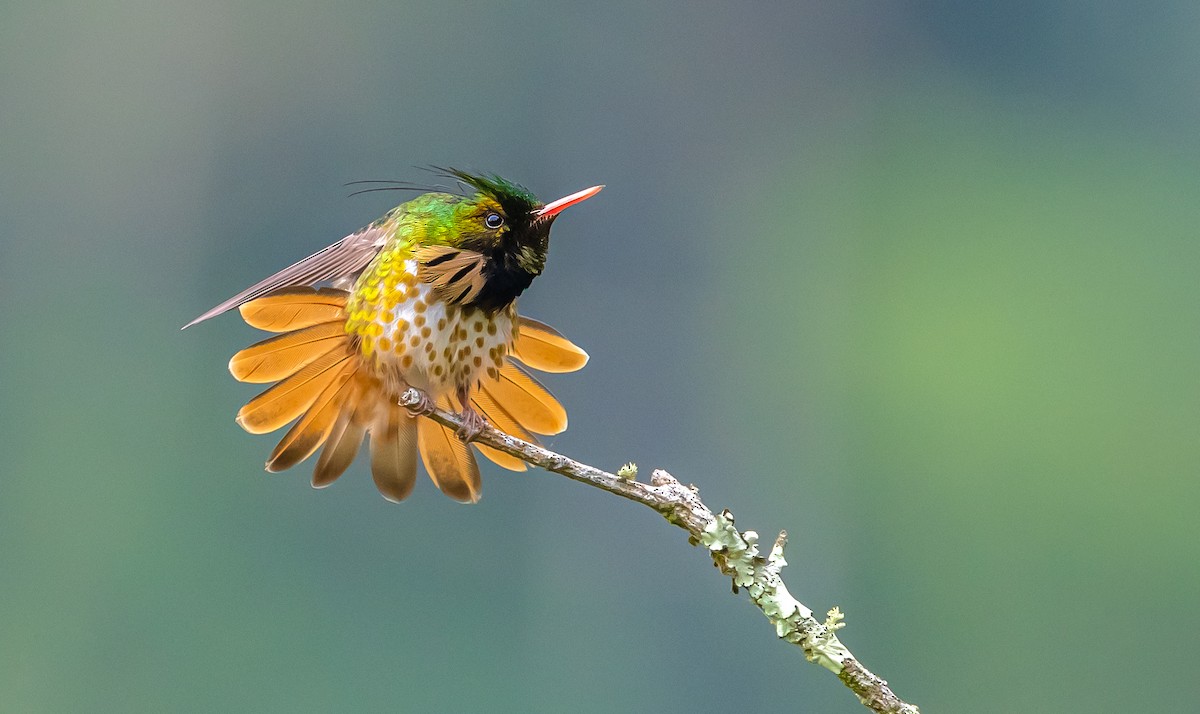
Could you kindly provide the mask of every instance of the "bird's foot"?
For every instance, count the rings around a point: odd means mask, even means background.
[[[461,412],[460,416],[463,424],[456,430],[456,435],[464,442],[469,442],[479,435],[487,424],[486,420],[476,411],[472,408],[468,407]]]
[[[412,404],[403,404],[413,416],[419,416],[427,414],[433,411],[436,407],[436,402],[426,392],[413,388],[419,395],[419,400]]]

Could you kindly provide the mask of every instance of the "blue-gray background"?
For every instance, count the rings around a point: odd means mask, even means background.
[[[1200,242],[1200,7],[1195,2],[603,3],[46,2],[0,7],[0,705],[4,711],[856,711],[862,708],[829,673],[805,662],[668,524],[644,509],[552,476],[486,470],[483,502],[463,508],[423,483],[408,503],[391,506],[375,494],[362,464],[326,492],[307,487],[307,466],[280,476],[260,471],[273,440],[242,433],[231,416],[256,391],[229,378],[225,360],[257,336],[232,314],[180,334],[178,326],[222,298],[377,217],[399,194],[347,198],[343,182],[368,178],[427,179],[414,163],[499,171],[549,199],[601,181],[608,189],[558,222],[547,272],[521,302],[524,311],[562,328],[593,355],[584,372],[547,379],[571,411],[571,429],[549,445],[598,466],[666,467],[766,537],[789,528],[792,591],[820,613],[836,603],[849,614],[845,643],[923,711],[1185,711],[1197,697],[1200,371]]]

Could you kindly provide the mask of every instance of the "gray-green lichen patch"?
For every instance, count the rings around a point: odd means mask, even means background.
[[[724,511],[715,516],[700,535],[700,543],[709,549],[714,561],[723,572],[732,577],[735,587],[745,588],[752,600],[776,627],[777,636],[801,647],[809,661],[814,661],[838,674],[850,654],[834,633],[844,625],[840,610],[833,608],[824,624],[814,619],[812,611],[790,595],[780,576],[780,571],[786,564],[783,554],[787,534],[782,532],[766,558],[759,556],[758,533],[752,531],[738,532],[731,513]]]

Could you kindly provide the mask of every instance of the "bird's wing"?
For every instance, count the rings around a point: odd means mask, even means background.
[[[368,227],[341,240],[255,284],[209,310],[185,325],[183,329],[209,319],[278,288],[292,286],[309,285],[354,274],[362,270],[383,246],[390,232],[387,223]]]

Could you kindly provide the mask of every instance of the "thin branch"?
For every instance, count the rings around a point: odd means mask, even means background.
[[[547,470],[645,505],[688,532],[691,544],[705,546],[719,570],[733,579],[734,591],[745,588],[751,600],[775,626],[778,637],[801,647],[806,658],[834,672],[866,707],[879,714],[919,714],[917,706],[905,703],[890,690],[886,681],[867,670],[840,641],[835,632],[844,626],[842,613],[836,607],[829,611],[824,622],[818,621],[811,610],[791,596],[781,578],[787,535],[781,532],[766,556],[760,555],[756,531],[738,532],[732,514],[726,511],[714,514],[700,499],[696,487],[683,484],[664,470],[655,470],[649,484],[636,481],[636,467],[629,465],[614,475],[503,433],[488,425],[472,440]],[[460,416],[434,407],[424,412],[429,418],[454,430],[463,426]],[[421,403],[422,394],[410,388],[401,395],[400,404],[414,409]]]

